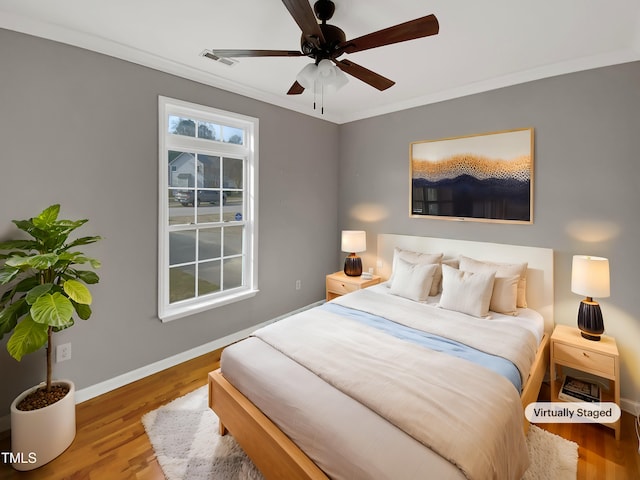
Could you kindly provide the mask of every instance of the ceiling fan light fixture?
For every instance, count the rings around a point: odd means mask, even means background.
[[[318,65],[314,63],[308,64],[300,71],[296,77],[297,82],[306,89],[312,90],[319,90],[325,93],[334,93],[348,83],[348,77],[337,67],[329,60],[325,59],[320,61]]]
[[[296,81],[306,89],[312,89],[314,86],[315,80],[317,76],[317,72],[318,66],[314,63],[310,63],[305,66],[296,76]]]
[[[318,74],[318,79],[323,85],[324,91],[328,93],[333,93],[347,84],[348,80],[347,76],[329,60],[325,59],[319,62],[317,70]]]

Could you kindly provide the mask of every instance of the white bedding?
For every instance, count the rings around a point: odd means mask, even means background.
[[[339,321],[327,312],[312,309],[255,332],[259,338],[251,338],[224,350],[222,360],[222,373],[333,478],[416,478],[402,472],[414,470],[426,462],[436,468],[437,478],[458,478],[463,470],[469,478],[519,478],[527,463],[521,426],[522,418],[520,399],[511,385],[502,387],[502,377],[497,379],[477,370],[483,368],[464,360],[447,356],[445,360],[413,359],[423,347],[412,345],[405,350],[415,352],[405,357],[403,341],[383,338],[387,334],[375,333],[379,337],[368,350],[355,345],[351,354],[347,339],[345,357],[339,357],[330,337],[351,338],[350,332],[340,330]],[[519,309],[519,316],[492,314],[490,318],[478,318],[437,308],[437,297],[430,297],[421,304],[390,294],[388,286],[380,285],[361,292],[341,297],[333,302],[355,305],[369,297],[375,297],[374,309],[387,310],[388,315],[410,316],[411,308],[417,308],[420,316],[431,314],[445,319],[444,323],[459,323],[457,329],[492,332],[466,337],[484,337],[487,342],[496,344],[500,354],[522,356],[513,360],[526,378],[538,340],[530,346],[504,349],[491,339],[509,330],[509,335],[540,340],[543,329],[543,319],[532,310]],[[401,463],[407,465],[406,470],[397,470],[395,463],[379,460],[389,457],[381,452],[398,451],[399,445],[406,445],[406,456]],[[376,439],[374,445],[361,446],[362,430],[388,432],[382,436],[368,436]],[[351,367],[359,356],[374,362],[371,372]],[[350,384],[353,377],[361,379],[364,389],[351,390],[339,384]],[[415,400],[410,400],[404,392],[420,384],[424,385]],[[308,331],[297,329],[297,318],[302,324],[310,317],[315,325]],[[465,386],[471,384],[485,402],[476,402]],[[361,464],[364,452],[377,452],[370,465]],[[307,350],[312,350],[305,339],[313,339],[315,360],[309,364]],[[378,444],[391,430],[394,446]],[[443,392],[427,392],[430,382],[444,386]],[[480,447],[468,442],[472,430],[480,441]],[[420,413],[419,404],[431,404],[431,413]],[[345,425],[336,425],[330,420],[335,417],[344,419]],[[456,418],[455,409],[473,414]],[[461,397],[471,397],[471,404],[458,403]],[[331,399],[332,404],[317,404],[320,398]],[[450,433],[442,438],[432,435],[433,431]],[[387,344],[396,344],[395,350],[382,351]],[[343,409],[355,412],[346,421]],[[395,398],[388,407],[382,400],[386,397]],[[437,405],[452,406],[446,414]],[[399,377],[406,377],[405,385],[395,383]],[[384,410],[396,411],[389,418]],[[409,370],[409,364],[415,364],[417,371]],[[362,395],[375,397],[370,403]],[[379,395],[392,389],[393,395]],[[494,403],[490,397],[500,391]],[[392,465],[391,470],[385,470],[384,463]],[[315,392],[310,401],[309,388]],[[360,400],[355,408],[353,397]],[[492,403],[502,406],[492,410]],[[359,422],[367,421],[366,429]],[[429,358],[439,356],[434,351]],[[480,340],[481,351],[486,348]],[[442,462],[447,457],[452,463]],[[444,369],[449,363],[453,369]]]
[[[366,406],[417,440],[454,464],[471,480],[500,479],[519,479],[528,466],[528,456],[522,428],[522,407],[518,393],[507,379],[497,373],[468,361],[396,338],[359,322],[316,307],[257,330],[254,335],[317,375],[332,386]],[[523,340],[517,343],[505,341],[491,333],[484,335],[477,328],[464,337],[474,339],[482,351],[508,354],[516,364],[527,363],[527,339],[531,341],[533,336],[525,329],[513,328],[512,339],[518,333]],[[411,303],[401,307],[390,296],[380,303],[377,293],[362,290],[340,298],[344,303],[357,304],[356,298],[378,310],[387,302],[392,303],[391,310],[404,320],[415,315],[420,316],[425,308],[410,309]],[[458,334],[470,324],[466,318],[449,317],[444,320],[428,318],[429,327],[438,322]],[[427,323],[422,317],[416,323]]]
[[[246,396],[333,480],[414,480],[426,477],[441,480],[465,480],[464,476],[458,468],[399,429],[368,408],[328,384],[307,369],[282,354],[257,338],[251,337],[224,349],[221,368],[225,378]]]

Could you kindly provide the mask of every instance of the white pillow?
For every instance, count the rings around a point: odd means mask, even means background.
[[[509,315],[517,315],[517,295],[518,285],[520,277],[517,275],[509,277],[500,277],[496,276],[495,279],[489,309],[492,311]]]
[[[528,263],[517,263],[513,264],[496,262],[482,261],[460,255],[460,269],[473,272],[479,272],[496,271],[496,278],[505,277],[511,277],[515,275],[519,276],[517,288],[516,306],[522,308],[527,308],[526,293],[526,278]]]
[[[455,269],[446,265],[442,265],[443,281],[443,289],[439,304],[441,308],[457,311],[478,317],[484,317],[488,315],[489,308],[495,276],[495,272],[479,273],[468,272]]]
[[[429,294],[433,281],[435,272],[438,267],[438,264],[411,263],[399,257],[397,260],[393,278],[390,289],[391,293],[397,295],[416,301],[425,301]]]
[[[396,264],[399,258],[402,258],[410,263],[433,264],[440,264],[443,254],[441,253],[433,254],[416,252],[395,247],[392,266],[392,273],[389,282],[392,283],[394,278],[395,272],[397,268]],[[439,293],[440,277],[439,278],[440,273],[438,269],[428,295],[434,296]]]
[[[440,267],[436,272],[434,278],[434,282],[437,282],[436,290],[437,294],[442,293],[442,268]],[[442,265],[447,265],[458,270],[459,266],[459,258],[444,258],[440,261]],[[434,290],[433,285],[432,287],[432,293]]]

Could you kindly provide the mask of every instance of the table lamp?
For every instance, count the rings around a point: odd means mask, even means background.
[[[344,230],[342,233],[341,250],[350,254],[345,258],[344,269],[344,273],[348,276],[360,276],[362,273],[362,265],[361,258],[356,255],[356,253],[366,251],[366,231]]]
[[[581,331],[581,336],[589,340],[599,341],[604,329],[602,313],[598,302],[594,301],[592,297],[610,297],[610,285],[609,262],[606,258],[582,255],[574,255],[572,265],[572,276],[571,291],[587,297],[580,303],[577,320],[578,327]]]

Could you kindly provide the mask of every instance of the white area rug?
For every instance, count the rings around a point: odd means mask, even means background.
[[[218,417],[208,408],[208,387],[204,386],[143,416],[142,421],[167,480],[263,480],[262,476],[230,434],[220,438],[218,432]],[[532,425],[527,438],[531,465],[522,480],[575,480],[577,471],[578,445]]]

